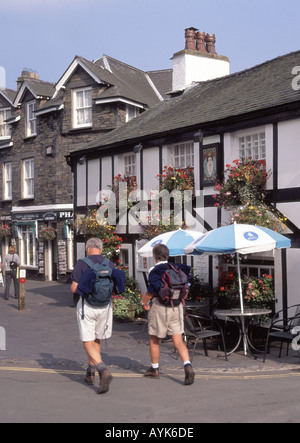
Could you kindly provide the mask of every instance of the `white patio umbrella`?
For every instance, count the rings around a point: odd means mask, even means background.
[[[237,253],[237,261],[239,285],[241,312],[244,313],[244,308],[241,273],[240,266],[239,255],[268,251],[278,248],[289,248],[291,245],[291,240],[280,234],[267,228],[245,224],[234,224],[218,228],[203,235],[183,249],[187,255],[196,255],[205,253],[212,254],[226,254]]]
[[[153,247],[158,244],[163,244],[167,246],[169,250],[170,256],[178,256],[185,255],[184,248],[189,244],[199,238],[203,233],[196,231],[177,229],[179,230],[167,232],[159,235],[155,237],[138,250],[138,254],[143,257],[153,257]]]

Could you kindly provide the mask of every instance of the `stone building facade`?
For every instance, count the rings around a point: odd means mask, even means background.
[[[27,271],[27,277],[49,280],[58,279],[63,281],[68,279],[74,263],[73,250],[73,184],[72,173],[65,159],[71,150],[78,149],[84,144],[96,141],[98,137],[124,124],[134,116],[163,100],[163,94],[171,88],[171,79],[169,71],[158,71],[156,84],[150,78],[153,73],[147,73],[105,56],[93,62],[76,57],[56,84],[42,81],[36,73],[24,71],[17,81],[17,91],[0,90],[0,189],[1,196],[0,209],[0,226],[8,225],[11,233],[9,237],[1,236],[1,256],[6,255],[9,244],[15,244],[23,265]]]

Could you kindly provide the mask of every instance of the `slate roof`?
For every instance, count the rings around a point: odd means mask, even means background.
[[[13,103],[16,95],[16,91],[11,89],[3,88],[4,89],[0,89],[0,92],[3,96],[5,98],[11,103]]]
[[[138,69],[105,55],[95,61],[90,61],[80,56],[76,56],[74,60],[78,59],[88,70],[104,83],[109,86],[98,98],[99,100],[103,99],[108,100],[108,99],[123,98],[137,103],[148,108],[155,105],[167,97],[166,94],[171,89],[172,81],[172,70],[152,71],[148,73]],[[44,110],[56,107],[63,103],[62,97],[59,93],[54,97],[55,103],[51,100],[39,108]],[[155,87],[150,82],[152,81]]]
[[[26,77],[23,82],[17,93],[15,99],[14,104],[16,107],[21,100],[27,88],[35,97],[40,97],[49,99],[53,96],[55,91],[55,87],[54,83],[52,83],[33,78]]]
[[[145,137],[152,137],[186,128],[197,127],[201,130],[201,125],[205,125],[226,120],[292,103],[300,102],[300,91],[294,91],[292,87],[292,81],[294,77],[291,70],[296,66],[300,66],[300,50],[292,53],[285,55],[243,71],[220,78],[200,83],[187,89],[182,95],[168,99],[140,115],[123,126],[112,131],[99,139],[98,143],[93,142],[85,146],[85,150],[115,145],[126,142],[139,140]]]

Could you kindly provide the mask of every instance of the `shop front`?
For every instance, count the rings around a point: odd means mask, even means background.
[[[12,235],[11,244],[15,243],[22,265],[26,268],[28,277],[50,281],[55,280],[64,281],[68,281],[74,263],[73,252],[73,205],[54,205],[23,207],[13,207],[11,219],[12,223]]]

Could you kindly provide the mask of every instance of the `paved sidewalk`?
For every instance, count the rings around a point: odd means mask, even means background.
[[[170,342],[162,342],[160,360],[162,377],[158,382],[143,378],[144,371],[149,365],[149,356],[147,330],[142,334],[144,321],[128,323],[115,322],[113,337],[103,344],[103,357],[114,376],[111,391],[103,396],[96,396],[97,387],[88,388],[82,381],[86,366],[86,357],[78,337],[76,317],[69,285],[52,282],[26,281],[26,306],[24,311],[17,311],[17,300],[11,297],[9,301],[4,301],[3,288],[0,288],[0,325],[6,329],[6,351],[0,351],[0,390],[3,394],[0,400],[0,421],[49,422],[82,420],[86,421],[152,422],[201,422],[207,420],[214,420],[208,413],[207,406],[202,412],[202,416],[198,417],[199,399],[204,398],[214,405],[215,410],[221,407],[219,395],[222,391],[222,401],[233,400],[233,392],[239,395],[239,401],[246,403],[241,394],[246,387],[249,401],[259,385],[262,391],[268,387],[268,396],[277,395],[276,400],[279,404],[283,397],[282,391],[274,391],[274,386],[279,389],[278,381],[288,384],[292,393],[300,375],[300,361],[296,353],[291,349],[289,356],[278,359],[278,349],[274,349],[264,365],[261,357],[255,360],[236,353],[228,357],[227,363],[222,353],[214,350],[209,351],[209,357],[205,357],[202,347],[197,348],[193,364],[196,374],[196,381],[192,388],[183,386],[183,370]],[[89,402],[100,402],[99,397],[109,399],[106,415],[79,415],[76,406],[79,401],[87,402],[87,411]],[[149,400],[149,405],[158,401],[158,408],[168,396],[173,398],[173,409],[177,406],[176,413],[163,413],[144,411],[143,396]],[[193,407],[188,417],[182,417],[179,406],[184,399]],[[216,421],[230,421],[231,416],[224,403],[222,415],[215,415]],[[20,406],[26,397],[29,408],[20,410]],[[242,414],[239,422],[246,421],[250,417]],[[235,414],[241,414],[243,409],[236,408]],[[193,392],[193,400],[184,397]],[[259,414],[259,403],[253,414]],[[217,386],[219,390],[211,397]],[[18,411],[18,415],[14,417],[14,411]],[[267,419],[273,421],[273,416]],[[263,420],[258,416],[257,421]]]

